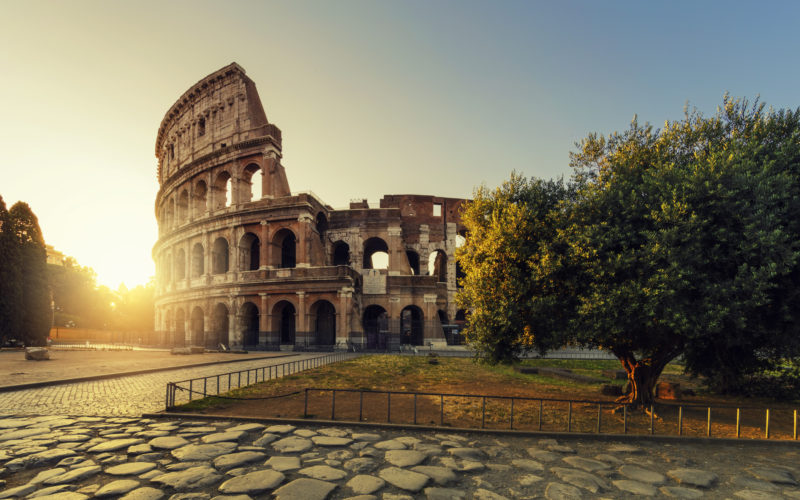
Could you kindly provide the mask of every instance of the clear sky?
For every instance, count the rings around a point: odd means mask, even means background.
[[[760,99],[778,109],[799,107],[800,2],[672,1],[538,1],[398,0],[244,1],[0,0],[0,192],[7,205],[26,200],[37,215],[48,243],[97,271],[100,283],[116,288],[123,281],[130,287],[146,282],[155,270],[149,253],[157,237],[153,203],[157,192],[155,138],[162,116],[181,94],[200,79],[235,60],[256,83],[269,120],[283,129],[283,160],[292,191],[313,191],[333,207],[345,207],[355,197],[377,202],[384,193],[412,193],[468,198],[476,185],[498,186],[514,170],[531,177],[569,176],[568,155],[576,142],[591,132],[607,133],[626,128],[634,114],[656,125],[682,116],[685,103],[711,114],[725,94]]]

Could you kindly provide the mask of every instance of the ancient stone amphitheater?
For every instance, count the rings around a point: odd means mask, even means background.
[[[333,209],[312,193],[292,193],[282,164],[281,129],[268,121],[254,83],[235,62],[209,75],[188,89],[166,113],[158,131],[155,149],[160,187],[155,206],[160,236],[153,249],[157,275],[156,330],[161,343],[166,345],[295,350],[344,348],[376,350],[396,349],[403,345],[439,345],[458,342],[464,313],[455,309],[457,265],[453,255],[462,230],[458,208],[464,200],[420,195],[385,195],[375,209],[365,201],[351,203],[348,209]]]

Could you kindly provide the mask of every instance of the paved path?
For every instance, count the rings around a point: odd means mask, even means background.
[[[168,382],[284,363],[288,361],[319,357],[319,353],[311,353],[289,357],[280,357],[188,368],[182,368],[154,373],[119,377],[9,392],[0,392],[0,415],[42,415],[65,414],[69,415],[138,416],[144,413],[164,410],[165,388]],[[86,375],[92,369],[88,368],[62,372],[64,378]],[[189,357],[173,357],[167,360],[175,358],[181,362]],[[203,361],[209,359],[203,356]]]
[[[0,499],[16,497],[79,500],[95,497],[114,497],[129,500],[177,500],[223,498],[242,500],[265,498],[309,500],[356,498],[360,500],[546,498],[551,500],[656,497],[772,499],[800,498],[800,453],[796,447],[765,444],[695,443],[667,444],[646,440],[619,442],[584,439],[553,439],[485,434],[336,427],[247,424],[228,422],[50,416],[46,417],[0,418]]]

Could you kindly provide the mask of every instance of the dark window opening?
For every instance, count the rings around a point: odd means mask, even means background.
[[[408,251],[406,252],[410,267],[413,275],[420,275],[420,260],[419,256],[416,252],[412,251]]]
[[[342,265],[350,265],[350,257],[349,244],[342,242],[337,242],[334,248],[333,265],[337,266]]]

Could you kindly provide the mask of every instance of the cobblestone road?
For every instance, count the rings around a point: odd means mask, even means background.
[[[45,415],[138,416],[144,413],[164,410],[165,387],[168,382],[212,375],[234,371],[277,365],[292,361],[317,357],[321,354],[301,354],[297,356],[230,363],[192,368],[181,368],[168,371],[85,382],[60,385],[4,393],[0,393],[0,415]],[[65,372],[65,378],[71,376]]]

